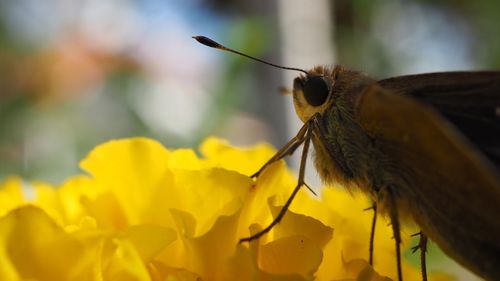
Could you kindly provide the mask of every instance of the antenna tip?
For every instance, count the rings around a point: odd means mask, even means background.
[[[220,48],[221,46],[221,45],[211,39],[204,36],[193,36],[191,37],[200,43],[207,46],[214,48]]]

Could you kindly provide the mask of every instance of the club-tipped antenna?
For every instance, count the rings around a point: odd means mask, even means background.
[[[246,57],[250,59],[255,60],[268,65],[279,68],[289,70],[297,71],[302,72],[308,75],[308,72],[304,70],[299,68],[287,67],[274,64],[246,54],[240,52],[224,46],[216,42],[211,39],[204,36],[191,36],[200,43],[209,47],[210,47],[230,52]]]

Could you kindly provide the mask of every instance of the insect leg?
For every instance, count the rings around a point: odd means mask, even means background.
[[[397,270],[398,276],[398,280],[401,281],[403,280],[402,276],[401,253],[401,247],[400,249],[401,241],[400,227],[398,213],[395,196],[389,189],[387,193],[389,207],[389,214],[393,231],[393,235],[395,240],[396,252]]]
[[[251,236],[244,238],[240,239],[239,243],[245,242],[249,242],[253,240],[257,239],[268,232],[278,223],[279,223],[285,214],[297,193],[304,184],[305,171],[305,167],[312,134],[312,130],[313,122],[307,122],[305,126],[306,126],[305,135],[300,142],[304,142],[303,153],[302,151],[300,166],[299,171],[299,175],[297,184],[292,193],[274,220],[265,228],[259,232]]]
[[[417,250],[421,250],[420,251],[421,273],[423,281],[427,281],[427,273],[426,262],[427,242],[427,237],[424,233],[420,232],[413,235],[412,236],[420,235],[419,236],[419,243],[418,245],[413,247],[412,250],[413,253],[417,251]]]
[[[421,256],[420,254],[421,262],[421,272],[423,281],[427,281],[427,274],[426,261],[427,241],[427,237],[425,234],[421,233],[420,238],[420,250]]]
[[[306,133],[308,127],[308,123],[304,124],[295,137],[294,137],[289,141],[272,157],[256,172],[250,177],[254,178],[258,177],[263,170],[271,164],[284,158],[285,156],[293,154],[294,151],[304,142]]]
[[[370,236],[369,245],[369,264],[373,266],[373,260],[374,244],[374,240],[376,227],[377,217],[377,206],[375,202],[373,202],[373,205],[364,211],[373,210],[373,216],[372,220]]]

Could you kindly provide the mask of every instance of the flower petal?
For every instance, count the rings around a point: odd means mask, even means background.
[[[151,198],[155,192],[159,181],[163,179],[168,170],[170,152],[163,147],[160,143],[146,138],[131,138],[133,139],[117,140],[108,142],[97,147],[80,163],[80,166],[94,177],[101,188],[105,190],[111,190],[117,197],[119,203],[123,206],[128,206],[124,209],[127,219],[133,224],[140,221],[139,218],[144,210],[149,208],[149,202],[144,198]]]
[[[171,200],[170,208],[174,208],[185,211],[193,215],[197,223],[196,235],[200,235],[208,231],[212,226],[217,218],[221,216],[233,214],[237,209],[241,208],[244,199],[248,193],[252,184],[251,179],[236,172],[218,168],[212,168],[199,171],[176,171],[175,178],[176,185],[170,189],[171,197],[175,197],[177,200]]]
[[[35,192],[35,198],[33,204],[40,207],[45,211],[61,225],[77,224],[85,215],[85,211],[81,203],[81,196],[88,196],[92,191],[92,180],[87,176],[75,176],[68,179],[60,187],[55,187],[49,184],[40,182],[33,182],[32,186]]]
[[[245,175],[251,175],[257,171],[260,167],[276,153],[276,150],[269,145],[264,143],[261,143],[248,148],[236,148],[228,144],[228,142],[214,137],[209,137],[201,144],[199,149],[206,159],[212,163],[212,165],[230,170],[236,171]]]
[[[15,271],[19,277],[24,279],[43,280],[84,280],[79,277],[82,273],[82,269],[89,266],[91,260],[86,253],[85,247],[81,242],[64,232],[64,230],[54,223],[48,215],[40,209],[32,206],[26,206],[15,210],[10,213],[0,221],[0,259],[4,265],[0,274],[0,280],[11,280],[12,274]],[[10,269],[6,266],[10,262]]]
[[[2,216],[8,212],[19,206],[25,202],[22,189],[23,184],[21,178],[12,176],[7,178],[2,182],[0,184],[0,216]]]
[[[274,228],[274,239],[278,239],[283,237],[295,235],[302,235],[313,241],[318,247],[322,248],[332,239],[333,229],[323,224],[314,218],[307,216],[295,213],[289,210],[285,215],[280,223]],[[283,206],[271,206],[273,217],[276,217],[281,210]]]
[[[102,253],[102,275],[104,280],[136,281],[149,281],[150,277],[148,272],[142,261],[141,257],[134,246],[130,241],[123,239],[111,238],[105,240],[105,244]]]
[[[322,260],[322,252],[320,247],[316,243],[305,236],[300,235],[296,235],[275,240],[266,244],[261,246],[259,250],[259,255],[258,259],[260,268],[264,271],[276,274],[298,274],[307,277],[312,277]]]
[[[152,261],[167,245],[173,242],[176,238],[176,234],[174,230],[160,226],[147,224],[143,224],[130,227],[125,230],[126,237],[135,247],[140,255],[144,263],[148,263]]]
[[[228,216],[220,216],[214,223],[212,228],[202,235],[195,237],[190,235],[194,234],[187,232],[179,236],[180,239],[173,244],[168,250],[162,253],[162,261],[166,264],[172,267],[181,267],[190,271],[198,274],[207,280],[221,280],[225,270],[223,269],[227,260],[234,252],[239,238],[236,234],[240,212],[236,212]],[[192,224],[192,219],[185,213],[181,211],[172,212],[184,226]]]

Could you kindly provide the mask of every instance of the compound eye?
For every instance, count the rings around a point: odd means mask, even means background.
[[[326,100],[328,96],[329,92],[328,86],[326,82],[322,76],[314,76],[308,78],[305,83],[303,90],[304,96],[309,105],[315,106],[319,106],[323,104]]]

